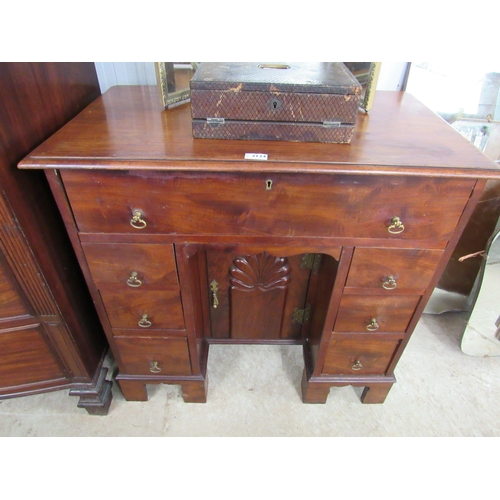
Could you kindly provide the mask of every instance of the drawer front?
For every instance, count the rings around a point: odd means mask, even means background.
[[[141,293],[134,290],[118,292],[101,289],[100,293],[112,328],[140,328],[145,332],[157,329],[184,329],[184,318],[179,291],[176,287],[158,291],[150,291],[146,293]]]
[[[346,284],[346,288],[362,288],[384,290],[397,294],[403,290],[413,290],[417,293],[423,293],[427,287],[434,274],[443,252],[438,250],[418,250],[367,248],[356,248],[354,254]]]
[[[178,285],[177,273],[173,246],[161,244],[108,244],[82,243],[94,283],[99,287],[103,285],[109,285],[126,290],[132,288],[140,289],[141,291],[164,288],[166,286]]]
[[[66,378],[66,374],[61,370],[44,338],[43,329],[40,325],[23,327],[8,331],[0,331],[0,389],[3,388],[58,379]]]
[[[474,185],[472,180],[407,177],[356,175],[241,174],[173,174],[165,172],[117,171],[65,171],[61,173],[79,230],[83,232],[142,234],[226,234],[256,236],[296,236],[353,237],[437,240],[447,240],[453,232]]]
[[[138,338],[129,337],[125,338],[118,337],[114,339],[119,352],[120,361],[119,366],[121,373],[140,375],[191,375],[191,368],[188,347],[186,339],[160,339]]]
[[[407,295],[403,296],[377,296],[345,295],[342,298],[337,318],[334,327],[334,332],[382,332],[401,333],[405,332],[409,322],[413,315],[414,311],[420,300],[420,296]]]
[[[329,344],[322,372],[329,375],[382,375],[386,373],[388,367],[399,344],[400,340],[362,339],[349,339],[337,338],[334,334]]]

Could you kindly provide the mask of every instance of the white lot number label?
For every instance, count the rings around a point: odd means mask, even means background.
[[[268,159],[268,155],[267,154],[257,153],[246,153],[244,158],[247,160],[256,160],[265,161]]]

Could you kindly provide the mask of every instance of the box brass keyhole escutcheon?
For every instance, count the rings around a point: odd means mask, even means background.
[[[272,110],[276,110],[280,109],[281,105],[281,101],[277,98],[273,97],[269,102],[269,108]]]
[[[270,190],[272,189],[273,181],[271,180],[266,180],[266,190]]]

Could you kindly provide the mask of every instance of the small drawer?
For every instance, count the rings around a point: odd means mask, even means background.
[[[237,174],[187,174],[166,172],[63,170],[61,174],[80,232],[142,234],[172,234],[270,236],[295,236],[385,238],[409,240],[446,241],[452,234],[473,188],[474,181],[467,179],[452,179],[365,175],[349,175],[251,174],[242,172]],[[442,209],[446,199],[446,210]]]
[[[182,306],[178,287],[167,288],[167,289],[139,294],[134,290],[118,292],[101,289],[100,293],[112,328],[140,328],[145,331],[157,329],[185,329]]]
[[[366,338],[355,339],[338,337],[333,335],[330,341],[327,351],[322,373],[326,375],[381,375],[385,374],[399,344],[401,340],[390,340]]]
[[[356,248],[350,268],[345,288],[359,288],[379,290],[384,290],[388,292],[397,293],[407,290],[414,293],[423,294],[435,272],[444,251],[436,250],[361,248]]]
[[[91,243],[81,243],[92,275],[93,280],[98,287],[102,285],[110,285],[123,288],[135,288],[145,290],[156,289],[178,284],[177,272],[173,246],[166,244],[130,244],[126,243],[114,244],[105,243],[101,244]]]
[[[115,343],[119,352],[119,368],[122,373],[138,375],[191,375],[191,367],[188,347],[186,339],[157,339],[126,337],[127,338],[115,337]]]
[[[344,295],[342,298],[337,318],[334,327],[334,332],[357,332],[361,333],[374,332],[380,332],[403,333],[405,332],[421,297],[412,295],[396,296],[378,296]]]

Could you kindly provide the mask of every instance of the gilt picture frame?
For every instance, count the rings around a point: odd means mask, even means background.
[[[169,108],[189,102],[190,98],[190,88],[189,83],[197,68],[198,63],[192,62],[155,62],[155,69],[160,96],[161,102],[165,108]]]
[[[381,62],[344,62],[344,63],[358,81],[362,87],[362,91],[360,103],[360,108],[366,112],[367,112],[372,108],[375,97],[375,93],[380,72],[381,66]]]

